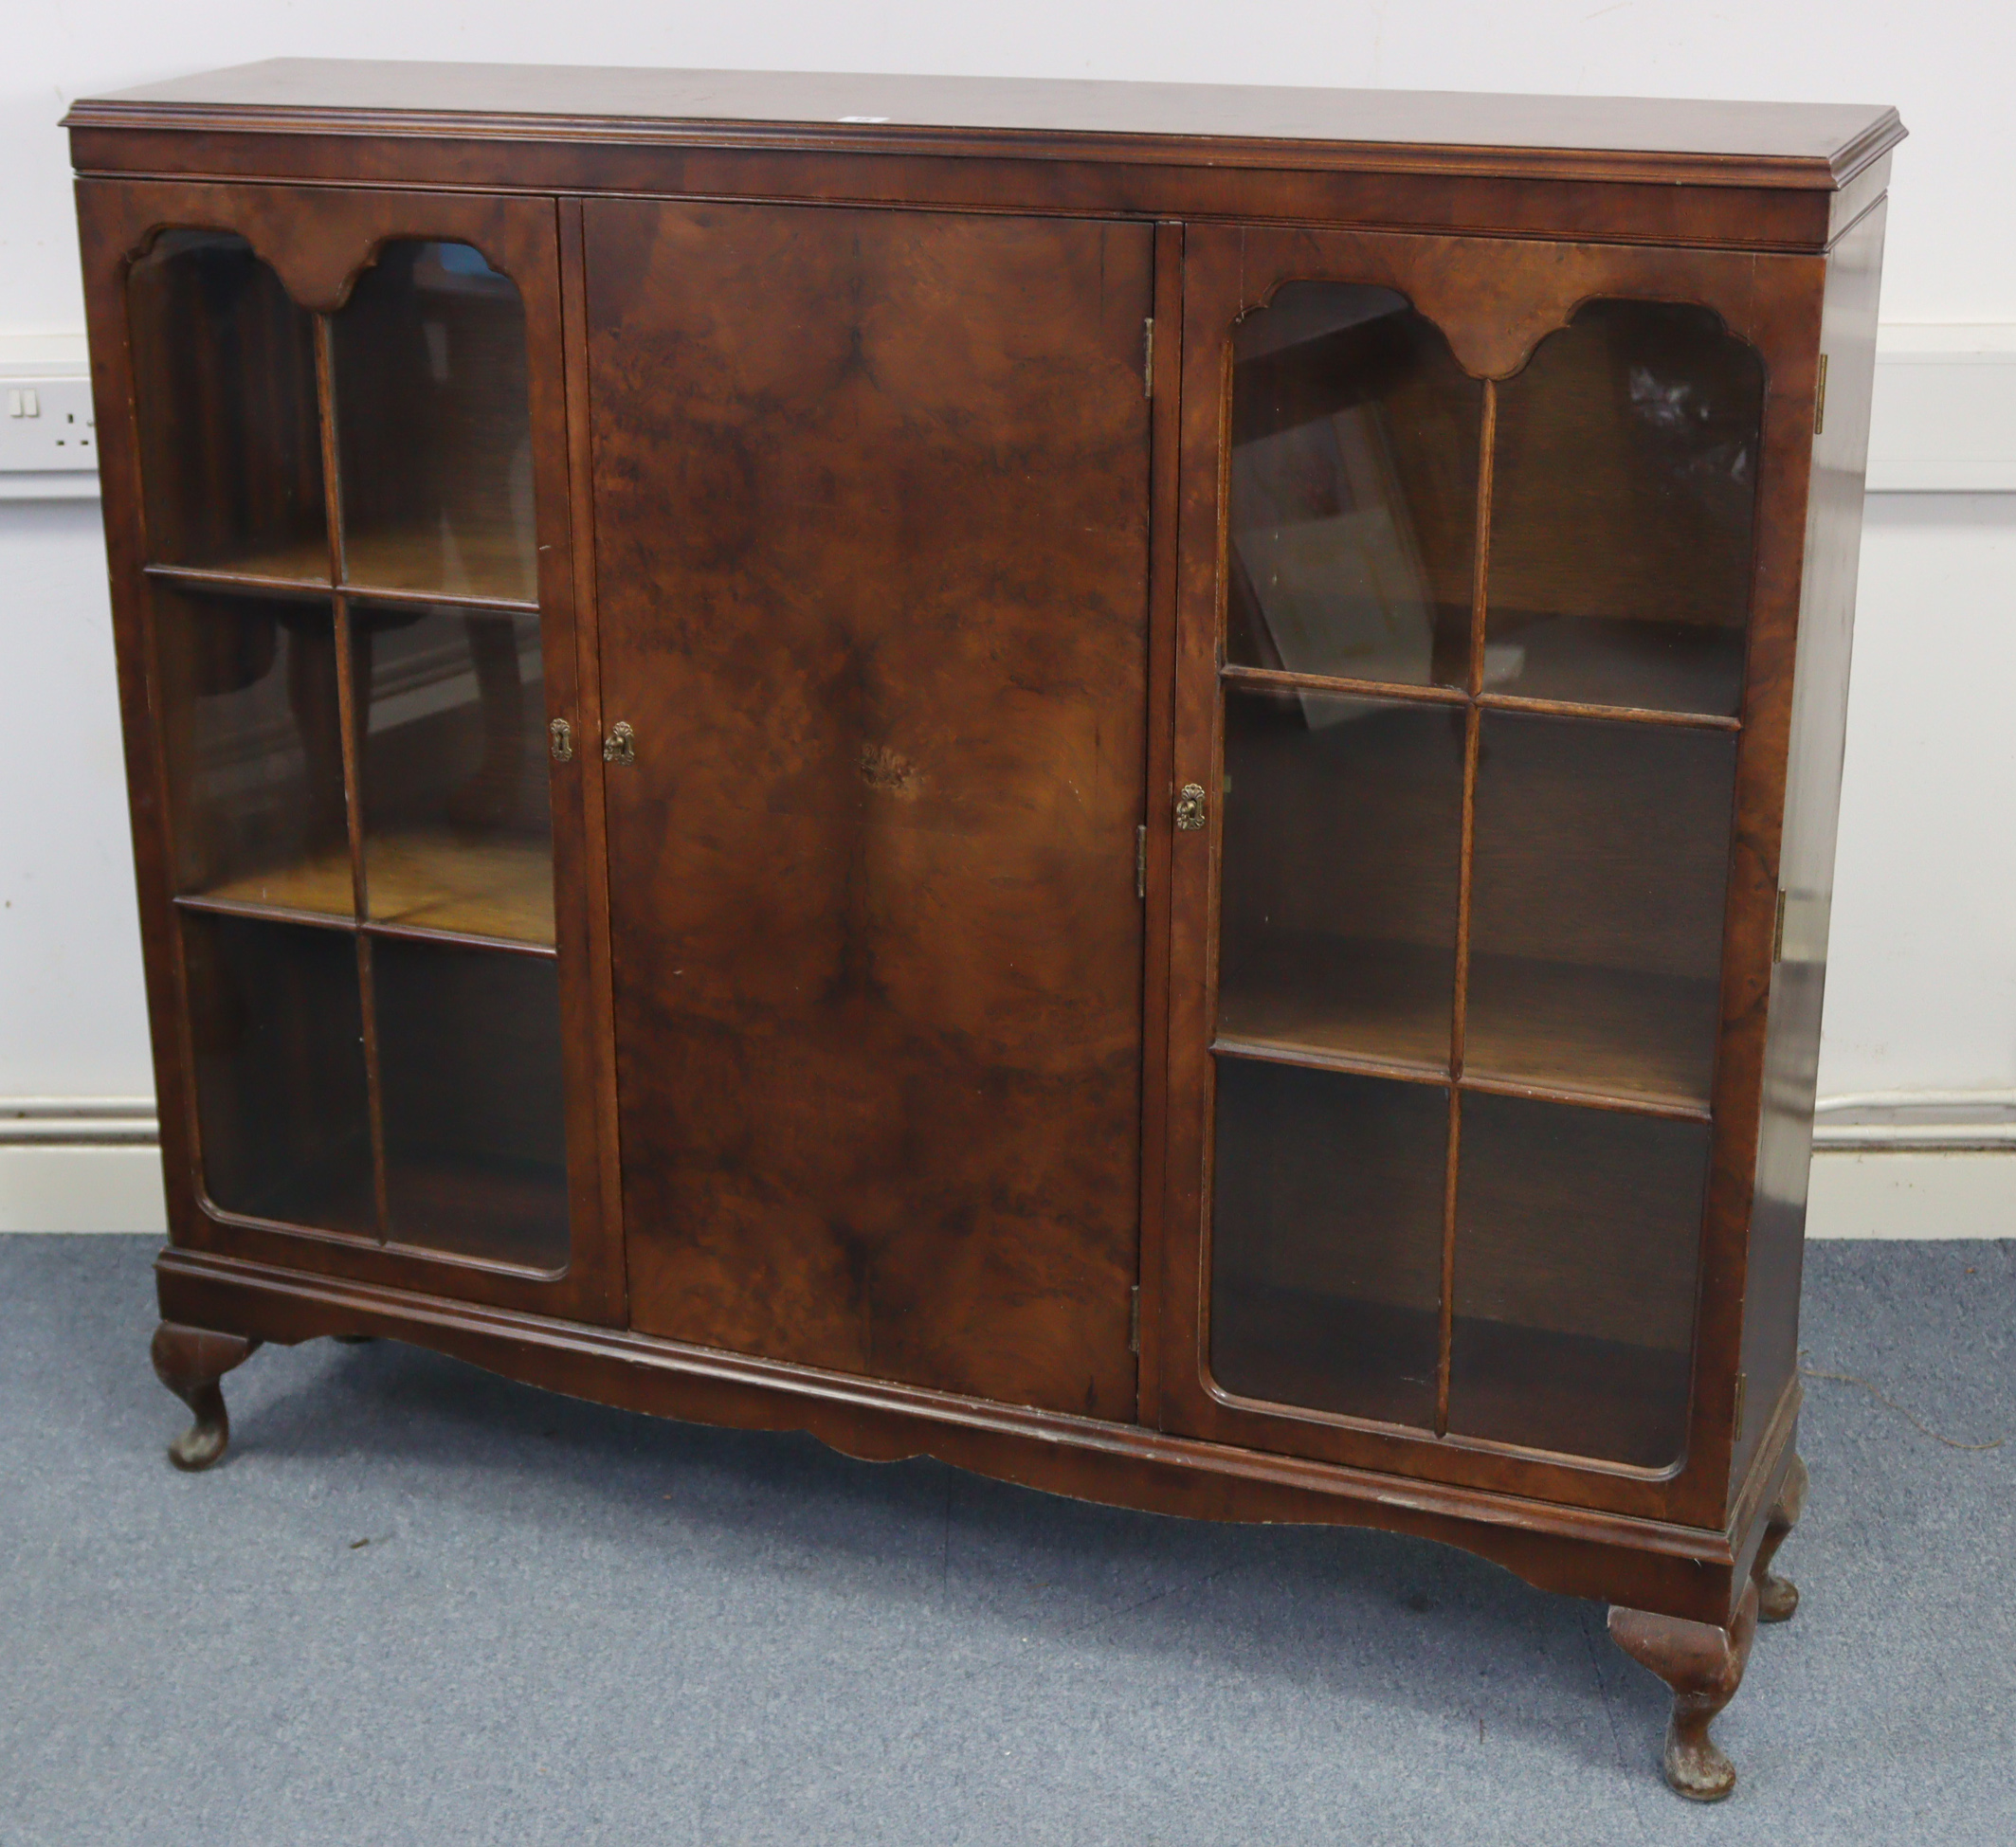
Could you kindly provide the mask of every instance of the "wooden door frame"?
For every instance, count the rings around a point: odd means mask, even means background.
[[[340,311],[357,276],[391,239],[434,238],[469,244],[518,285],[526,314],[541,630],[549,709],[577,712],[580,683],[568,465],[569,403],[563,365],[561,254],[556,202],[548,197],[177,181],[83,179],[77,184],[115,629],[171,1242],[333,1277],[612,1325],[623,1320],[625,1296],[621,1241],[607,1232],[599,1156],[603,1114],[595,1069],[608,1002],[594,987],[583,751],[571,765],[550,764],[569,1172],[571,1263],[554,1276],[223,1212],[205,1198],[188,1021],[187,979],[173,893],[172,816],[154,698],[160,685],[146,542],[127,281],[131,265],[169,228],[216,229],[243,235],[301,309],[326,316]]]
[[[1324,1413],[1259,1406],[1222,1391],[1208,1376],[1209,1161],[1219,816],[1174,845],[1169,887],[1169,1111],[1159,1381],[1162,1427],[1210,1440],[1701,1527],[1720,1527],[1729,1513],[1750,1208],[1754,1174],[1815,397],[1824,258],[1595,244],[1219,225],[1190,226],[1185,246],[1179,565],[1172,783],[1220,787],[1219,672],[1222,640],[1232,325],[1290,280],[1354,282],[1396,289],[1443,330],[1460,366],[1476,377],[1507,378],[1585,301],[1601,295],[1704,303],[1763,356],[1766,380],[1749,635],[1725,913],[1711,1152],[1698,1277],[1695,1366],[1684,1458],[1665,1472],[1591,1461],[1497,1442],[1412,1433]]]

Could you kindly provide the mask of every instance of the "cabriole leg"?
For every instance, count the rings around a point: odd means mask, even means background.
[[[1698,1802],[1717,1802],[1730,1794],[1736,1782],[1735,1768],[1709,1736],[1709,1725],[1734,1695],[1742,1677],[1757,1621],[1758,1595],[1754,1580],[1748,1584],[1729,1628],[1616,1606],[1609,1609],[1608,1632],[1623,1650],[1667,1683],[1675,1696],[1664,1746],[1663,1766],[1667,1782],[1680,1795]]]
[[[1794,1455],[1776,1500],[1768,1516],[1753,1572],[1758,1587],[1758,1619],[1760,1622],[1780,1622],[1789,1620],[1799,1604],[1799,1592],[1792,1581],[1769,1571],[1777,1551],[1802,1516],[1808,1486],[1808,1475],[1803,1459]]]
[[[156,1330],[152,1346],[152,1363],[160,1381],[188,1405],[194,1418],[191,1428],[169,1445],[168,1455],[175,1466],[186,1471],[199,1471],[213,1465],[224,1454],[228,1442],[228,1419],[219,1383],[223,1375],[249,1358],[262,1343],[256,1339],[163,1321]]]

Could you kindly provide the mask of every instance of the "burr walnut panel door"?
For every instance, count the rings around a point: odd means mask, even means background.
[[[605,726],[627,725],[606,777],[626,1214],[633,1325],[651,1332],[785,1361],[1110,1419],[1135,1415],[1129,1302],[1137,1264],[1142,933],[1135,855],[1144,798],[1149,417],[1143,388],[1144,318],[1151,312],[1152,230],[1139,225],[861,209],[623,201],[590,204],[586,226]]]

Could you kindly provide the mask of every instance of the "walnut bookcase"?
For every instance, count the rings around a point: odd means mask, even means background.
[[[1903,132],[1891,110],[874,78],[271,63],[78,104],[71,114],[172,1240],[160,1259],[155,1367],[196,1414],[174,1460],[214,1463],[228,1433],[219,1380],[264,1341],[375,1334],[419,1342],[549,1387],[663,1415],[809,1432],[858,1457],[929,1456],[1059,1493],[1206,1517],[1376,1525],[1467,1547],[1556,1591],[1608,1600],[1616,1639],[1675,1690],[1667,1778],[1704,1800],[1734,1780],[1706,1728],[1736,1689],[1757,1621],[1789,1617],[1797,1594],[1769,1567],[1803,1505],[1795,1352],[1801,1246],[1888,157]]]

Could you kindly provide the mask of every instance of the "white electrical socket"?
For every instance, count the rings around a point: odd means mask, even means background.
[[[0,376],[0,474],[94,471],[98,468],[98,447],[90,384],[85,376]]]

